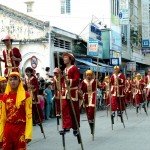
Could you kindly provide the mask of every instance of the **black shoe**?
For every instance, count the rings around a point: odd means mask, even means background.
[[[139,111],[139,107],[136,107],[136,112],[138,115]]]
[[[112,112],[111,116],[114,117],[115,117],[115,112]]]
[[[64,128],[63,130],[66,134],[66,132],[70,132],[70,129],[68,128]]]
[[[117,116],[121,117],[123,112],[119,111],[117,111]]]
[[[95,133],[94,132],[94,123],[92,122],[93,123],[89,123],[91,131],[91,134]]]
[[[111,121],[113,125],[114,123],[114,116],[115,115],[111,114]]]
[[[79,133],[78,130],[73,130],[73,134],[74,136],[78,136]]]
[[[64,135],[65,134],[64,130],[63,130],[59,131],[59,133],[60,135]]]

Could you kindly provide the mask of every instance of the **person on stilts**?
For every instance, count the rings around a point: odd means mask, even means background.
[[[13,39],[8,35],[6,36],[2,39],[3,44],[4,43],[6,47],[5,51],[4,49],[3,52],[3,60],[0,56],[0,61],[4,62],[5,64],[4,76],[6,77],[8,76],[10,72],[14,71],[19,72],[19,67],[21,60],[22,62],[22,57],[19,49],[15,47],[12,46]]]
[[[119,66],[115,66],[114,68],[114,72],[111,77],[110,79],[111,91],[111,100],[110,98],[111,102],[110,101],[111,109],[111,120],[113,125],[114,123],[115,112],[117,112],[117,114],[120,118],[122,123],[125,128],[123,117],[123,111],[125,111],[125,96],[124,92],[125,86],[125,76],[124,74],[120,72],[120,68]]]
[[[79,98],[79,87],[80,75],[79,70],[75,64],[75,57],[70,53],[63,53],[63,60],[66,67],[64,70],[63,77],[64,78],[61,85],[62,85],[61,97],[62,105],[62,125],[63,131],[64,133],[69,132],[72,127],[73,131],[73,135],[77,137],[78,143],[81,144],[81,149],[84,150],[83,145],[80,130],[80,117]],[[62,133],[62,131],[59,132]]]
[[[141,105],[147,115],[147,112],[145,102],[146,102],[144,94],[144,90],[145,84],[143,79],[142,78],[141,74],[139,73],[137,73],[135,81],[135,87],[134,100],[134,104],[136,107],[136,112],[138,115],[139,111],[139,107],[140,109]]]
[[[100,86],[101,89],[104,90],[103,98],[105,102],[105,104],[107,111],[107,115],[108,113],[109,108],[110,110],[110,76],[105,76],[105,77],[101,85]]]
[[[61,116],[61,83],[63,79],[61,72],[62,71],[58,68],[55,68],[53,71],[54,75],[53,79],[54,83],[54,95],[55,107],[57,122],[58,127],[59,125],[59,120]]]
[[[148,72],[144,79],[145,81],[145,87],[147,87],[150,83],[150,69],[148,69]],[[148,108],[150,101],[150,89],[148,88],[146,88],[146,92],[145,90],[146,93],[147,105]]]
[[[38,81],[34,74],[34,70],[30,67],[27,67],[25,70],[25,71],[27,78],[25,78],[25,86],[24,86],[27,91],[31,94],[32,100],[32,109],[33,125],[35,126],[37,123],[40,127],[41,131],[41,133],[43,133],[44,138],[46,138],[45,135],[43,128],[42,123],[44,116],[43,118],[43,114],[40,104],[40,102],[39,102],[37,97],[39,89]]]
[[[94,131],[94,118],[95,120],[94,115],[95,117],[94,113],[95,114],[96,101],[97,87],[96,88],[97,82],[96,84],[97,80],[95,78],[94,72],[92,70],[88,70],[85,72],[85,76],[83,81],[82,81],[80,86],[81,86],[80,88],[83,94],[83,100],[84,102],[82,103],[86,106],[84,106],[86,111],[87,116],[89,125],[90,125],[91,133],[92,135]]]
[[[80,123],[80,113],[78,97],[78,87],[79,83],[80,75],[78,68],[74,65],[75,60],[74,56],[70,53],[64,53],[63,56],[63,60],[66,67],[64,70],[64,74],[63,75],[66,80],[64,79],[62,82],[62,90],[61,94],[62,104],[62,112],[63,118],[62,123],[63,121],[63,126],[64,132],[66,132],[70,131],[71,127],[73,129],[73,133],[76,137],[78,133],[77,128],[73,114],[68,95],[67,90],[67,83],[70,87],[70,91],[71,99],[73,103],[76,114],[77,120],[79,125]]]

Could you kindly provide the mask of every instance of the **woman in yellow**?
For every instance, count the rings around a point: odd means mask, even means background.
[[[20,74],[17,72],[11,72],[8,77],[8,81],[3,99],[0,100],[0,141],[2,145],[3,150],[26,150],[26,143],[30,142],[32,138],[32,100],[28,92],[25,92],[21,79]]]

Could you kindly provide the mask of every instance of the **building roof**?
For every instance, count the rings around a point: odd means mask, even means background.
[[[8,7],[1,4],[0,5],[0,13],[3,13],[9,17],[15,19],[15,20],[19,20],[20,22],[20,20],[26,24],[33,26],[36,28],[41,29],[39,30],[44,30],[45,27],[49,27],[49,25],[50,27],[49,22],[45,22],[32,17],[20,12]]]

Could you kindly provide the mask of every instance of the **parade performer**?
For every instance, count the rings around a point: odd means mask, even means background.
[[[147,87],[150,83],[150,69],[148,69],[148,72],[147,77],[146,75],[144,81],[145,79],[145,86]],[[147,104],[148,107],[150,100],[150,89],[148,88],[146,88],[146,92]]]
[[[12,42],[13,40],[8,34],[6,37],[1,40],[4,42],[4,43],[6,47],[5,51],[4,49],[3,52],[3,58],[4,59],[0,58],[0,61],[3,61],[5,64],[5,69],[4,74],[6,78],[8,76],[10,72],[15,71],[19,72],[19,67],[20,63],[22,60],[22,58],[20,52],[18,48],[12,46]]]
[[[105,76],[104,80],[100,87],[101,87],[102,91],[103,89],[104,91],[103,99],[105,100],[105,104],[108,109],[110,106],[110,77],[109,76]]]
[[[5,93],[2,99],[0,99],[0,142],[1,142],[3,146],[2,145],[3,150],[26,150],[26,143],[30,142],[32,138],[32,100],[30,94],[27,92],[25,92],[21,79],[20,74],[17,72],[11,72],[8,77],[8,82],[6,88]]]
[[[4,77],[0,76],[0,93],[3,95],[4,92],[6,87],[7,81],[8,80]]]
[[[63,56],[63,60],[66,67],[64,70],[63,76],[64,78],[62,82],[62,88],[61,95],[62,107],[61,105],[62,111],[62,123],[63,133],[61,130],[60,133],[62,135],[63,145],[65,150],[64,134],[72,128],[74,136],[76,136],[79,144],[81,144],[81,149],[84,150],[82,140],[79,127],[80,121],[80,117],[79,98],[79,93],[78,89],[80,76],[79,69],[74,65],[75,61],[75,57],[70,53],[64,53]]]
[[[132,82],[130,78],[131,77],[127,77],[126,81],[125,82],[125,101],[126,105],[128,105],[132,103]]]
[[[94,120],[95,115],[93,114],[95,114],[96,100],[97,89],[97,85],[96,81],[97,82],[95,78],[94,72],[91,70],[87,70],[85,73],[85,78],[81,83],[80,87],[83,94],[83,99],[86,111],[87,116],[91,131],[91,134],[93,134],[94,126]]]
[[[59,68],[55,68],[53,71],[54,75],[53,79],[54,83],[54,97],[55,107],[57,122],[57,130],[59,130],[59,119],[61,115],[61,105],[62,107],[61,102],[61,83],[63,80],[62,73],[61,75],[61,70]]]
[[[76,137],[78,133],[76,122],[75,124],[75,117],[77,118],[78,124],[79,126],[80,118],[80,111],[79,107],[78,92],[78,87],[79,83],[80,75],[78,68],[74,65],[75,59],[73,55],[69,53],[64,53],[63,56],[63,60],[66,67],[64,70],[64,79],[62,83],[62,93],[61,91],[62,97],[61,96],[62,102],[62,111],[63,121],[62,119],[63,124],[63,128],[65,132],[70,130],[72,127],[73,131],[73,133]],[[70,103],[72,103],[69,101],[72,101],[74,108],[76,114],[75,114],[76,116],[73,115],[73,111]],[[69,85],[70,89],[70,93],[68,93],[67,85]],[[69,96],[70,94],[70,98]]]
[[[144,90],[145,84],[143,79],[142,78],[141,74],[139,73],[137,73],[135,81],[135,87],[134,100],[134,104],[136,107],[136,113],[138,113],[138,110],[141,104],[142,106],[144,109],[144,110],[146,113],[147,115],[147,112],[145,104]]]
[[[25,80],[25,86],[27,91],[31,94],[32,98],[32,107],[33,125],[39,124],[40,126],[40,124],[43,120],[44,117],[43,116],[42,110],[41,109],[40,104],[37,97],[39,91],[39,87],[37,78],[35,77],[33,69],[31,67],[27,67],[25,70],[25,71],[27,78]]]
[[[125,78],[124,74],[120,72],[120,68],[119,66],[115,66],[114,68],[114,72],[111,77],[110,79],[111,89],[111,105],[110,103],[111,108],[111,112],[112,112],[111,116],[112,124],[114,124],[115,111],[116,112],[117,110],[117,115],[121,118],[121,122],[122,122],[124,126],[123,116],[123,112],[125,109],[125,96],[124,92],[125,86]]]
[[[53,77],[54,83],[54,95],[55,103],[56,117],[58,116],[59,118],[61,114],[60,108],[61,110],[60,106],[60,102],[61,90],[61,85],[62,77],[61,70],[59,68],[55,68],[53,72],[54,74],[54,79]]]

